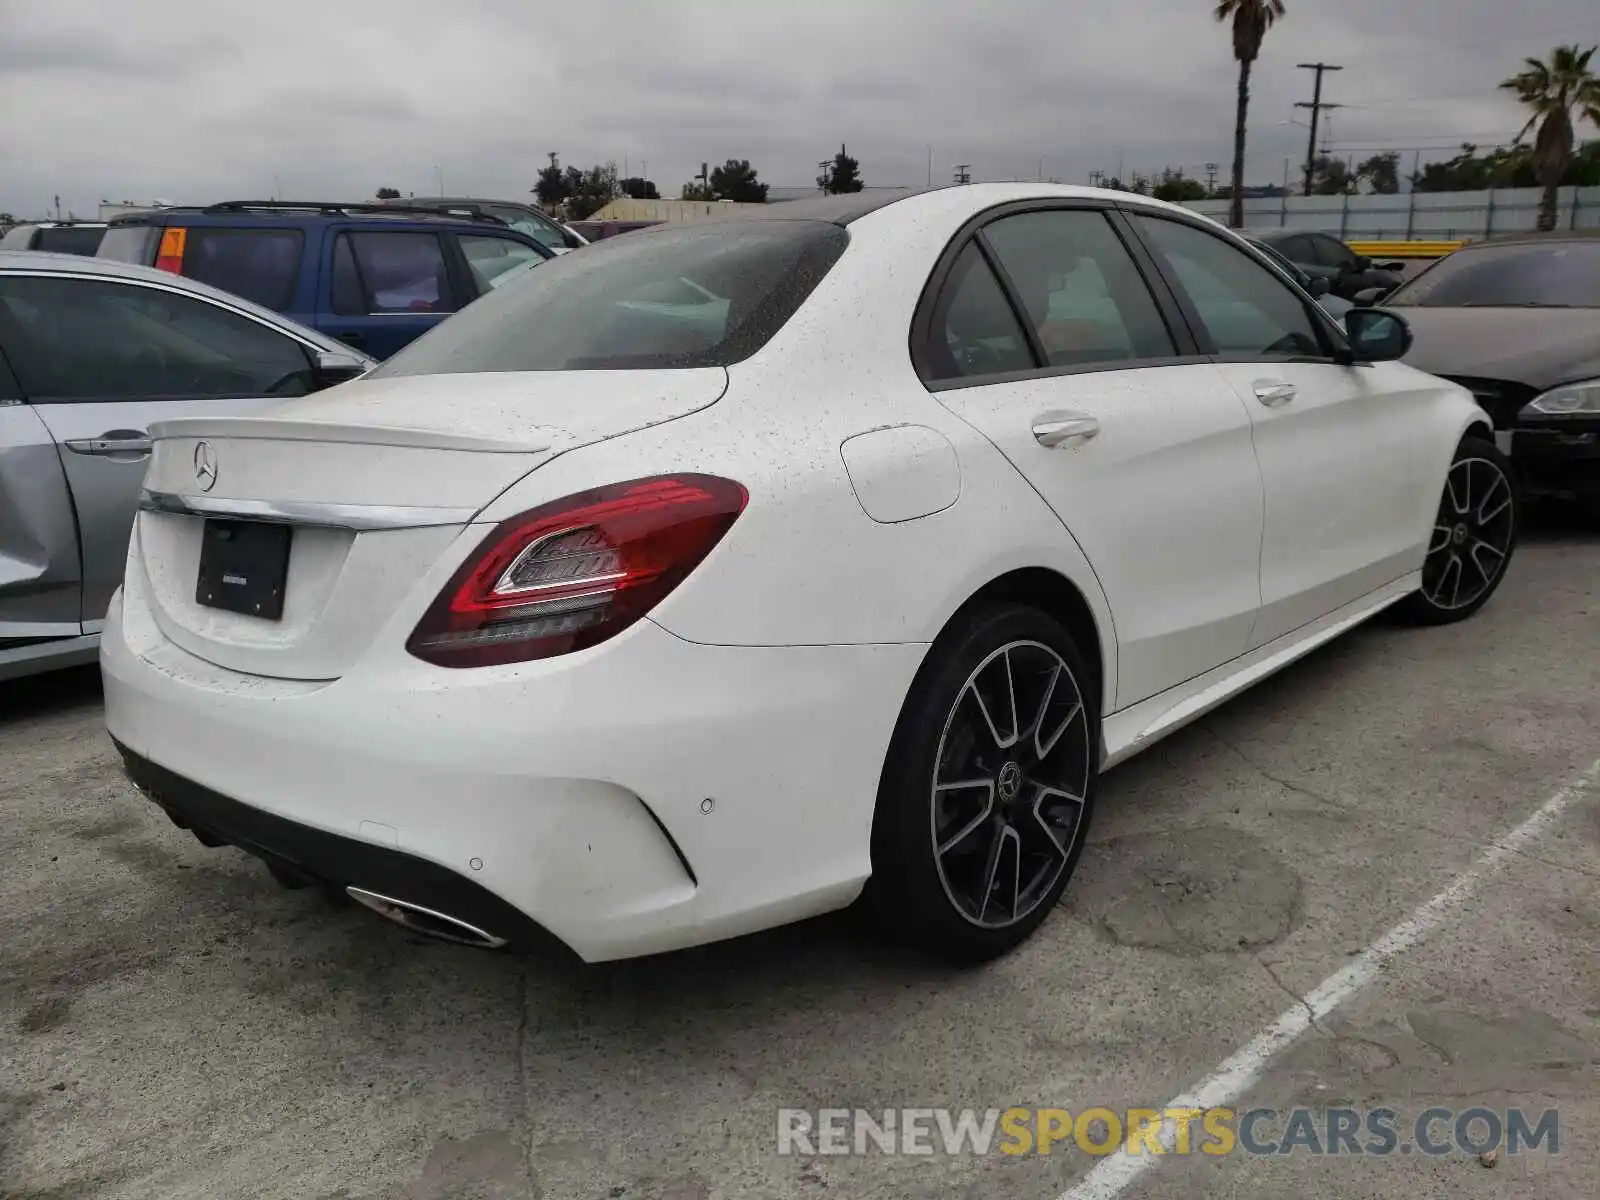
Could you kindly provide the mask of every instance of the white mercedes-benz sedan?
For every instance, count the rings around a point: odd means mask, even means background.
[[[489,947],[552,937],[588,961],[660,952],[793,921],[863,899],[896,935],[969,962],[1006,952],[1046,919],[1082,854],[1101,772],[1384,608],[1432,624],[1467,617],[1492,595],[1513,552],[1517,512],[1510,470],[1470,393],[1398,362],[1411,341],[1404,319],[1376,307],[1351,311],[1343,329],[1280,269],[1216,223],[1142,197],[1054,185],[996,184],[774,204],[761,216],[660,227],[597,243],[487,295],[359,380],[249,416],[159,423],[126,569],[102,637],[107,723],[134,782],[182,827],[261,857],[281,881],[346,894],[417,930]]]

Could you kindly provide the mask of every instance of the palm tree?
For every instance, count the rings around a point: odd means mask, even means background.
[[[1553,48],[1548,63],[1535,58],[1525,59],[1525,69],[1498,85],[1517,94],[1517,98],[1532,114],[1515,141],[1517,145],[1537,126],[1533,148],[1533,163],[1536,176],[1544,190],[1539,210],[1538,230],[1551,230],[1556,226],[1559,191],[1562,181],[1573,165],[1575,148],[1574,111],[1600,126],[1600,80],[1588,66],[1597,47],[1583,50],[1576,44]]]
[[[1243,180],[1250,74],[1266,32],[1286,12],[1283,0],[1218,0],[1213,14],[1217,22],[1232,22],[1233,49],[1239,68],[1231,196],[1230,225],[1236,229],[1243,226]]]

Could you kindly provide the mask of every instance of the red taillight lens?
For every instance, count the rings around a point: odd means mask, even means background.
[[[155,264],[156,268],[178,274],[182,274],[183,260],[186,247],[186,228],[170,227],[163,230],[160,240]]]
[[[411,654],[442,667],[471,667],[530,660],[574,651],[601,642],[636,622],[677,586],[710,552],[745,507],[748,493],[740,484],[715,476],[683,474],[628,481],[567,497],[502,522],[462,566],[419,623],[406,645]]]

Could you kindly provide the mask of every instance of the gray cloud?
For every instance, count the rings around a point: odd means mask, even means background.
[[[1196,173],[1230,158],[1235,72],[1228,33],[1210,20],[1210,0],[1154,0],[1088,8],[1047,0],[822,0],[783,8],[734,0],[620,0],[602,9],[482,0],[393,0],[336,11],[308,0],[200,7],[191,0],[143,0],[135,8],[100,0],[58,6],[0,1],[0,111],[15,115],[0,146],[0,209],[41,214],[55,195],[85,216],[102,197],[201,201],[240,195],[368,196],[377,186],[525,196],[548,150],[577,166],[610,159],[653,177],[669,194],[706,162],[747,156],[773,185],[808,186],[820,160],[846,141],[870,184],[923,184],[931,145],[936,183],[967,162],[975,178],[1052,177],[1081,182],[1091,169],[1155,172],[1170,164]],[[1328,82],[1334,148],[1364,155],[1380,147],[1446,155],[1456,141],[1507,140],[1521,125],[1516,107],[1493,86],[1527,56],[1559,42],[1598,37],[1591,0],[1341,0],[1288,0],[1290,16],[1269,34],[1253,87],[1249,179],[1262,183],[1296,171],[1305,151],[1304,109],[1311,77],[1295,64],[1319,59],[1345,64]]]

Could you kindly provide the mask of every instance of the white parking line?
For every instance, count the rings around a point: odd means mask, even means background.
[[[1484,882],[1559,819],[1570,806],[1584,796],[1600,776],[1599,759],[1571,783],[1559,790],[1527,819],[1493,843],[1467,870],[1308,994],[1304,1004],[1287,1009],[1245,1045],[1220,1064],[1195,1090],[1167,1101],[1167,1109],[1208,1108],[1231,1105],[1258,1080],[1272,1059],[1292,1044],[1311,1026],[1370,985],[1387,965],[1458,913]],[[1149,1153],[1130,1155],[1125,1148],[1099,1162],[1078,1184],[1061,1195],[1057,1200],[1112,1200],[1162,1159]],[[1171,1152],[1176,1142],[1176,1122],[1167,1121],[1158,1135],[1164,1151]]]

